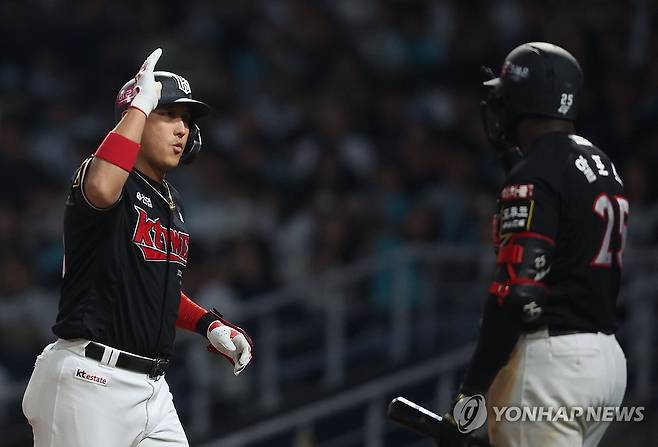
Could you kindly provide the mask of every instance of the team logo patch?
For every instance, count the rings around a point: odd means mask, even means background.
[[[74,373],[74,378],[103,386],[108,386],[109,381],[106,377],[100,376],[96,374],[91,374],[82,369],[77,368]]]
[[[527,79],[529,77],[530,71],[528,67],[517,65],[508,60],[504,64],[501,70],[501,78],[507,78],[513,81],[517,82],[523,79]]]
[[[188,96],[191,92],[191,88],[189,83],[186,79],[179,75],[175,75],[173,76],[176,81],[178,88]]]
[[[133,236],[133,242],[140,250],[145,261],[150,262],[163,262],[167,260],[167,244],[169,244],[169,260],[186,267],[189,249],[189,234],[184,232],[164,227],[161,223],[159,218],[153,219],[149,218],[147,213],[141,208],[135,205],[137,212],[137,220]]]

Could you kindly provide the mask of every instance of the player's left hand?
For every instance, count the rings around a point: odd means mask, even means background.
[[[208,350],[221,355],[228,359],[234,366],[234,375],[239,375],[246,367],[252,358],[253,342],[247,333],[242,329],[226,320],[220,315],[216,313],[218,319],[212,322],[209,326],[207,332],[207,337],[209,341]]]

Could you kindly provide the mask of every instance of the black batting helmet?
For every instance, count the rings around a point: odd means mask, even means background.
[[[201,149],[202,143],[200,130],[196,122],[197,118],[207,115],[210,111],[210,107],[205,103],[192,98],[191,89],[189,82],[181,76],[167,71],[154,71],[155,81],[161,83],[162,87],[161,92],[161,96],[158,102],[158,106],[170,104],[184,104],[190,113],[192,120],[189,124],[190,130],[186,146],[181,158],[182,163],[187,164],[191,162],[197,155]],[[115,120],[120,120],[123,112],[128,108],[135,94],[134,90],[135,80],[131,79],[120,89],[115,102]]]
[[[502,67],[499,77],[484,82],[485,86],[491,87],[502,100],[507,120],[516,120],[523,116],[541,116],[569,120],[576,120],[580,96],[580,92],[583,82],[583,73],[577,60],[567,51],[553,44],[541,42],[531,42],[519,46],[508,54]]]
[[[519,45],[507,55],[501,69],[499,77],[494,77],[491,70],[487,69],[491,79],[486,80],[483,84],[487,88],[486,99],[481,103],[485,129],[490,140],[497,150],[506,151],[517,145],[516,126],[519,120],[524,117],[543,117],[574,121],[577,117],[583,78],[582,70],[577,60],[567,51],[553,44],[542,42],[532,42]]]

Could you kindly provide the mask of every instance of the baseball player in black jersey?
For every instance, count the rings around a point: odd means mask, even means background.
[[[74,176],[66,205],[64,228],[65,260],[59,312],[53,331],[58,338],[39,355],[23,400],[23,411],[32,426],[35,447],[187,446],[188,442],[174,406],[164,374],[171,357],[176,327],[199,332],[209,340],[208,349],[224,356],[234,365],[234,374],[239,374],[251,360],[252,344],[249,335],[214,312],[209,312],[195,304],[181,290],[184,271],[187,263],[190,237],[185,222],[185,213],[179,193],[164,179],[167,171],[194,158],[201,148],[201,138],[196,119],[208,113],[209,106],[192,98],[190,85],[185,78],[169,72],[153,72],[162,50],[157,48],[146,60],[137,75],[120,90],[115,107],[118,123],[101,144],[95,154],[84,161]]]
[[[486,81],[487,99],[482,103],[483,119],[488,137],[507,170],[507,176],[500,193],[494,223],[494,240],[497,268],[485,305],[478,344],[456,401],[463,408],[464,396],[487,395],[489,440],[496,447],[521,446],[596,446],[608,426],[577,412],[571,417],[548,421],[507,421],[491,410],[495,407],[583,408],[621,405],[626,385],[626,359],[614,335],[616,329],[615,310],[619,287],[629,210],[621,179],[614,165],[606,154],[582,137],[575,134],[574,125],[580,100],[583,75],[579,64],[570,53],[552,44],[537,42],[520,45],[507,55],[499,76]]]

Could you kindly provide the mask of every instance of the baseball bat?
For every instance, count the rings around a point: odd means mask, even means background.
[[[488,442],[470,435],[461,434],[451,422],[415,403],[403,397],[396,397],[390,403],[388,407],[388,417],[395,422],[421,435],[432,438],[436,442],[438,447],[492,447]]]
[[[419,434],[435,438],[440,438],[440,426],[443,422],[443,418],[403,397],[396,397],[390,403],[388,409],[388,415],[390,419]]]

